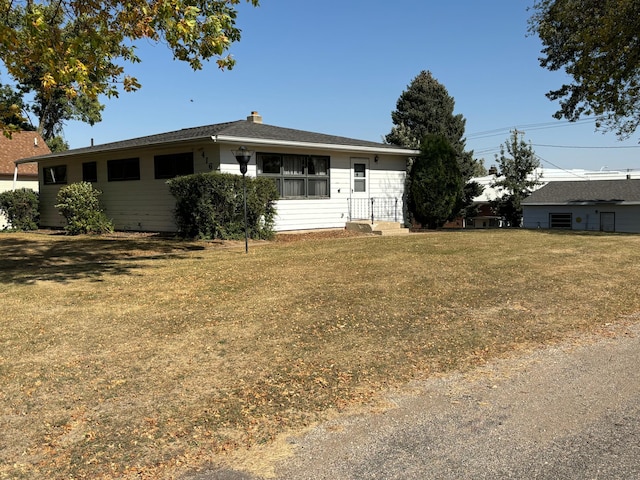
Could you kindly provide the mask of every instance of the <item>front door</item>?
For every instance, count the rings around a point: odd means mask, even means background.
[[[615,232],[615,212],[600,212],[600,230],[604,232]]]
[[[355,157],[351,159],[351,167],[350,216],[352,220],[370,219],[370,209],[369,200],[370,196],[369,167],[369,158],[357,158]]]

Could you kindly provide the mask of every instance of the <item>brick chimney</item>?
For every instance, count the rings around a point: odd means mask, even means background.
[[[488,171],[488,174],[491,175],[498,175],[498,170],[496,166],[492,164]]]
[[[257,111],[252,111],[250,116],[247,117],[247,121],[254,123],[262,124],[263,123],[262,118],[263,117],[259,115]]]

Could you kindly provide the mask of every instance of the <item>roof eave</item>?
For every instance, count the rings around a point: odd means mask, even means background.
[[[218,135],[205,135],[170,141],[156,141],[134,146],[116,146],[104,148],[99,146],[82,148],[35,157],[20,159],[15,161],[16,164],[29,163],[59,158],[73,157],[83,155],[122,151],[159,146],[177,145],[197,141],[207,141],[235,143],[250,145],[281,146],[302,147],[321,150],[328,149],[342,151],[368,153],[382,153],[407,156],[419,155],[421,151],[390,147],[388,148],[382,147],[315,143],[258,138]]]
[[[214,142],[261,146],[298,147],[321,150],[331,150],[366,153],[383,153],[396,155],[411,156],[420,154],[420,150],[414,150],[380,146],[381,147],[371,146],[345,145],[294,141],[233,136],[223,135],[215,135],[210,137]]]
[[[64,151],[41,156],[21,159],[15,161],[16,164],[35,162],[42,160],[48,160],[58,158],[72,157],[90,154],[97,154],[109,152],[113,152],[147,148],[162,145],[178,145],[183,143],[187,143],[195,141],[209,142],[210,136],[206,135],[183,139],[168,141],[160,141],[131,146],[117,146],[109,147],[108,145],[104,148],[98,145],[93,147],[87,147]]]

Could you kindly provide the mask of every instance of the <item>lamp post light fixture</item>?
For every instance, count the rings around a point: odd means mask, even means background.
[[[240,171],[242,175],[243,179],[243,189],[244,211],[245,244],[245,253],[248,253],[248,234],[247,211],[247,204],[246,181],[247,166],[254,152],[247,150],[245,146],[241,146],[238,150],[232,151],[240,167]]]

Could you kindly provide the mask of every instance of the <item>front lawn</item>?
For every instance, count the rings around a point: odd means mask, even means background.
[[[596,331],[605,325],[628,321],[640,313],[640,236],[514,231],[443,232],[394,237],[325,238],[251,245],[247,256],[243,244],[236,247],[204,242],[184,242],[143,237],[72,237],[36,234],[0,234],[0,478],[48,479],[169,478],[229,457],[247,447],[270,444],[283,433],[297,431],[350,406],[368,404],[384,389],[451,369],[467,369],[498,356],[558,340],[574,331]]]

